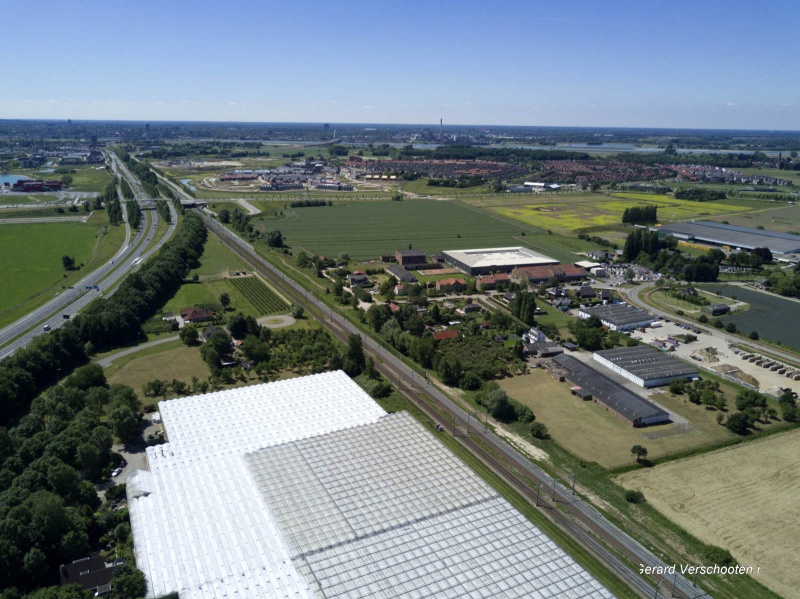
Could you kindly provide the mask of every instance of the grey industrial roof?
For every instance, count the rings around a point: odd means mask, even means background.
[[[289,547],[294,564],[310,583],[317,596],[329,598],[344,597],[610,597],[606,590],[495,491],[438,442],[406,412],[384,416],[377,422],[256,451],[245,456],[246,465]]]
[[[598,305],[593,307],[583,308],[580,310],[592,316],[596,316],[602,320],[619,326],[620,325],[643,322],[648,319],[652,320],[652,316],[645,311],[625,304],[609,304],[605,305]]]
[[[683,376],[688,377],[698,375],[698,370],[692,366],[678,360],[673,357],[650,346],[637,346],[597,351],[595,355],[604,358],[630,373],[646,381],[668,377],[676,377]]]
[[[569,371],[566,378],[586,390],[590,391],[593,397],[632,421],[660,416],[668,417],[668,413],[655,405],[627,389],[592,367],[567,354],[562,354],[552,358],[556,363]]]
[[[691,222],[674,223],[654,229],[665,234],[677,233],[681,235],[693,236],[696,240],[746,249],[761,247],[769,248],[771,252],[781,254],[791,253],[800,251],[800,236],[786,233],[781,233],[706,221],[695,221]]]
[[[386,271],[396,277],[399,281],[410,282],[417,282],[416,277],[403,267],[395,264],[384,267]]]

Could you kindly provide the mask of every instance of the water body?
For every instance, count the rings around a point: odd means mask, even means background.
[[[720,320],[725,324],[731,322],[735,324],[738,330],[746,335],[755,330],[763,338],[800,349],[800,302],[793,301],[774,294],[765,293],[750,289],[731,285],[703,285],[703,288],[729,298],[735,295],[738,300],[751,304],[749,310],[728,316],[721,316]],[[781,318],[776,318],[776,314],[780,314]]]
[[[185,178],[187,179],[180,179],[181,183],[182,183],[188,188],[193,191],[197,191],[196,187],[190,184],[191,179]]]
[[[6,184],[11,185],[15,184],[18,180],[23,179],[29,179],[31,178],[23,175],[7,174],[0,174],[0,185],[4,185]]]

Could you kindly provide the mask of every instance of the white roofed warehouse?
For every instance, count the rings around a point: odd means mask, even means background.
[[[147,449],[151,472],[139,471],[129,479],[128,494],[136,559],[147,580],[149,598],[177,592],[181,598],[511,597],[613,597],[607,590],[405,412],[388,414],[342,372],[334,372],[160,403],[170,443]]]
[[[447,262],[467,274],[473,276],[490,274],[499,272],[508,273],[517,267],[558,264],[559,261],[524,247],[505,247],[501,248],[491,248],[442,251],[442,254]]]
[[[648,388],[666,385],[675,380],[691,380],[699,376],[698,369],[650,346],[635,346],[604,350],[594,352],[593,359],[604,366],[643,387]]]

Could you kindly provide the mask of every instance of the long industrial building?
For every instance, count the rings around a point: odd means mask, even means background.
[[[669,413],[627,389],[592,367],[567,354],[561,354],[553,358],[554,362],[567,371],[566,379],[578,386],[590,395],[593,400],[613,412],[616,416],[634,427],[638,427],[669,422]]]
[[[578,317],[582,319],[587,319],[594,316],[600,319],[602,325],[613,331],[627,331],[642,327],[647,327],[654,321],[654,317],[646,311],[631,306],[626,304],[606,304],[580,308],[578,312]]]
[[[181,599],[261,598],[516,597],[524,598],[613,597],[607,590],[405,412],[388,414],[341,371],[159,403],[169,443],[146,450],[150,471],[137,471],[128,480],[127,490],[137,565],[146,575],[148,598],[177,592]]]
[[[442,251],[445,261],[467,274],[473,276],[490,274],[498,272],[509,273],[515,268],[519,267],[558,264],[559,261],[524,247],[505,247],[501,248],[491,248]]]
[[[693,221],[669,224],[649,229],[664,235],[687,241],[694,241],[719,246],[727,246],[733,249],[751,250],[760,247],[768,248],[774,254],[788,254],[800,252],[800,235],[776,232],[706,221]]]
[[[690,380],[698,377],[699,373],[696,368],[650,346],[635,346],[604,350],[594,352],[593,357],[595,361],[642,387],[647,388],[666,385],[675,380]]]

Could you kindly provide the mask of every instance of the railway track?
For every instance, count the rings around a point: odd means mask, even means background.
[[[331,310],[297,283],[258,255],[253,248],[203,212],[199,211],[210,231],[292,301],[301,305],[324,325],[337,338],[346,343],[350,334],[362,335],[365,353],[372,356],[379,371],[397,386],[402,393],[435,422],[444,422],[448,431],[467,449],[553,522],[591,553],[641,597],[674,597],[682,599],[699,599],[711,596],[680,575],[650,575],[651,581],[638,573],[640,565],[665,568],[669,565],[609,521],[591,506],[574,493],[574,475],[572,488],[559,484],[569,477],[553,478],[480,423],[479,419],[467,412],[385,348],[364,334],[337,312]]]

